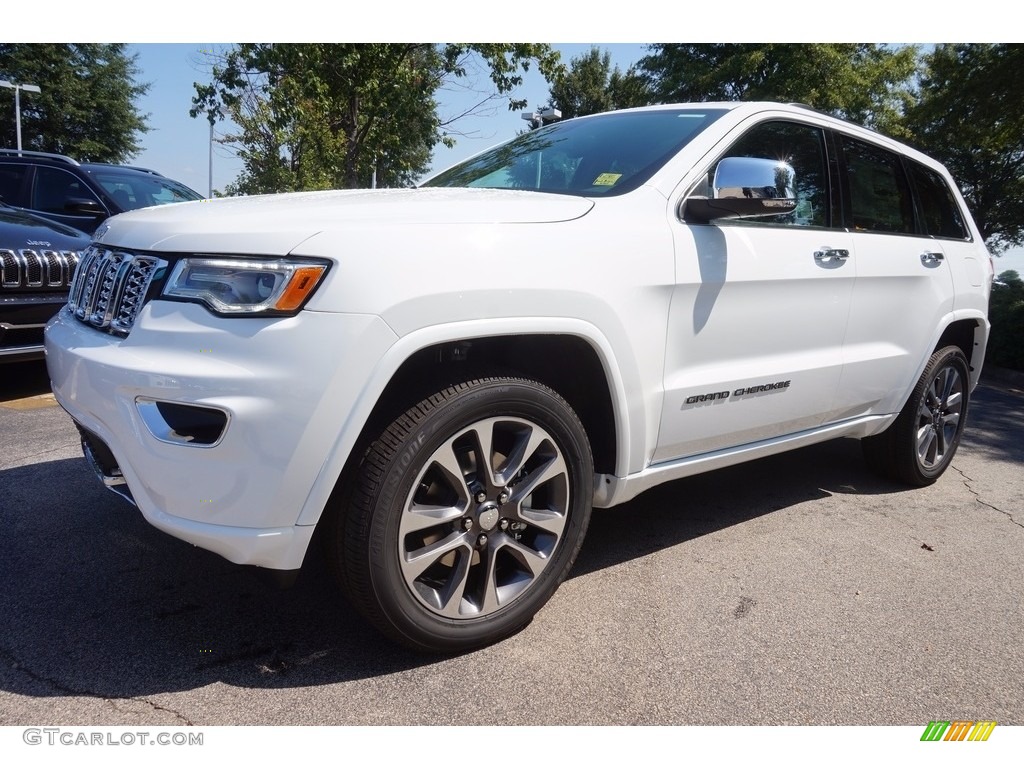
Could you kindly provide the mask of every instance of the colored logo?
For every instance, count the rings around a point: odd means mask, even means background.
[[[920,741],[987,741],[992,732],[997,724],[996,721],[931,721],[926,727]]]

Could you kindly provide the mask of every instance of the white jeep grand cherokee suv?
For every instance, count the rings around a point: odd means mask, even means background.
[[[613,507],[660,483],[841,436],[862,438],[868,464],[897,480],[920,486],[933,482],[953,460],[985,352],[992,262],[956,186],[942,166],[898,142],[806,108],[766,103],[655,106],[580,118],[527,133],[438,175],[419,189],[307,193],[188,203],[119,215],[99,229],[77,272],[68,303],[46,330],[47,359],[56,397],[79,425],[85,454],[109,488],[132,500],[155,527],[237,562],[290,572],[300,567],[318,527],[342,587],[362,613],[387,636],[416,648],[454,652],[499,640],[526,625],[564,579],[584,539],[591,507]]]

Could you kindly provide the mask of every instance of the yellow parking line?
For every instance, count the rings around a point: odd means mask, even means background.
[[[32,410],[53,407],[57,405],[56,401],[52,393],[43,394],[5,401],[0,401],[0,408],[4,408],[14,410]]]

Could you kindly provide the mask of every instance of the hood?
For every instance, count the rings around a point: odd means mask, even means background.
[[[591,200],[579,197],[522,191],[455,188],[432,188],[428,189],[330,191],[215,199],[142,209],[113,217],[100,226],[95,235],[98,242],[122,248],[176,252],[246,253],[284,256],[313,234],[352,227],[389,227],[421,224],[544,223],[569,220],[583,216],[594,206]]]
[[[18,209],[0,205],[0,249],[20,250],[28,248],[62,250],[82,250],[88,246],[90,240],[86,234],[70,227]]]

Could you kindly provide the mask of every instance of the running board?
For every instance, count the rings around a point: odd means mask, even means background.
[[[891,422],[895,414],[862,417],[779,437],[651,465],[642,471],[622,478],[607,474],[596,474],[593,506],[601,508],[610,507],[629,501],[645,491],[659,484],[761,458],[841,437],[862,437],[877,433],[879,422]]]

